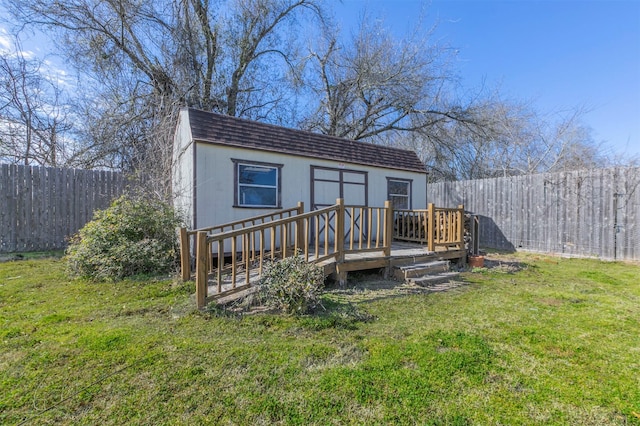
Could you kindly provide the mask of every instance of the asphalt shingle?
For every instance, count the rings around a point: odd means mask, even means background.
[[[246,148],[356,164],[382,167],[409,171],[426,173],[424,165],[413,151],[345,139],[272,125],[204,111],[192,108],[188,109],[192,136],[194,140],[199,142]]]

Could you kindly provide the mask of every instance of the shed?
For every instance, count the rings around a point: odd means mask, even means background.
[[[235,221],[295,206],[300,201],[304,202],[307,211],[333,205],[337,198],[343,198],[346,205],[357,206],[383,206],[386,199],[390,200],[396,209],[425,209],[427,204],[426,195],[427,174],[424,165],[414,151],[344,139],[227,116],[191,108],[184,108],[180,111],[174,142],[172,181],[175,205],[184,215],[188,225],[191,229]]]

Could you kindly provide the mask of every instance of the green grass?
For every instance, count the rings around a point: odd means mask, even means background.
[[[512,268],[508,264],[464,274],[466,285],[444,293],[426,293],[410,289],[354,280],[345,290],[333,289],[324,296],[325,312],[300,318],[263,313],[242,315],[220,310],[201,313],[194,310],[193,283],[143,279],[113,283],[94,283],[66,278],[61,260],[47,259],[0,263],[0,424],[318,424],[407,424],[450,425],[493,424],[640,425],[640,374],[640,266],[529,255],[508,258],[522,268]]]

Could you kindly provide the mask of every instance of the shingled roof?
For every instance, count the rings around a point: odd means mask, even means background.
[[[426,173],[424,165],[413,151],[377,145],[277,126],[189,108],[188,111],[192,137],[194,141],[252,149],[364,165]]]

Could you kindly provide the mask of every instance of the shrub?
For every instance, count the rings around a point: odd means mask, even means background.
[[[302,314],[307,313],[320,305],[320,295],[324,286],[324,274],[322,268],[316,265],[308,263],[300,256],[293,256],[267,265],[259,283],[260,293],[265,304],[269,307],[281,310],[288,314]]]
[[[93,220],[85,225],[72,239],[66,253],[66,259],[69,272],[73,275],[96,280],[116,279],[142,274],[160,274],[175,270],[177,254],[177,245],[175,229],[180,223],[172,207],[160,201],[124,195],[114,201],[109,208],[95,212]]]

